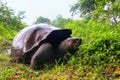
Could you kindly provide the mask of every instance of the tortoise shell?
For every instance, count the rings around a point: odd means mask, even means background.
[[[71,33],[72,33],[70,29],[60,29],[55,27],[51,25],[45,24],[38,24],[40,25],[36,25],[28,27],[27,27],[23,29],[14,37],[11,49],[11,55],[10,53],[11,61],[13,61],[27,64],[31,64],[30,63],[32,57],[41,45],[45,43],[49,43],[54,47],[52,48],[56,48],[61,42],[69,37],[70,37]]]

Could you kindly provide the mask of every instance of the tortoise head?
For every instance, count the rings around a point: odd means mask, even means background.
[[[79,47],[82,42],[82,39],[78,38],[74,38],[70,37],[61,42],[60,46],[59,44],[60,48],[62,48],[71,54],[73,54],[80,49],[79,48]]]

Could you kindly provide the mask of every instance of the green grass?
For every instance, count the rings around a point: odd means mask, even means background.
[[[105,67],[101,66],[97,67],[98,66],[81,65],[78,60],[78,59],[79,58],[75,59],[75,56],[71,57],[71,59],[67,62],[69,63],[65,64],[57,65],[57,64],[53,67],[48,66],[50,65],[45,65],[47,66],[43,69],[39,70],[33,70],[28,67],[30,66],[26,66],[22,64],[13,63],[9,62],[9,55],[5,54],[0,54],[0,80],[15,80],[13,79],[18,80],[104,80],[108,79],[113,80],[113,79],[115,80],[119,80],[120,78],[119,76],[116,76],[112,70],[112,65],[107,66]]]

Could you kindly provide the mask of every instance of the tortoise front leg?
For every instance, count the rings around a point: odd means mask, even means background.
[[[48,43],[45,43],[41,45],[37,51],[36,51],[31,60],[31,63],[30,68],[34,69],[38,69],[43,66],[43,64],[48,62],[52,59],[53,49],[52,45]]]

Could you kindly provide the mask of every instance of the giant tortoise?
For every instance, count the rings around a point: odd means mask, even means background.
[[[23,29],[19,32],[18,33],[13,40],[11,48],[10,59],[11,62],[14,62],[26,64],[30,65],[31,68],[35,69],[39,69],[40,67],[41,66],[46,63],[50,63],[54,62],[54,61],[62,58],[68,53],[73,54],[79,49],[79,45],[80,45],[82,40],[79,38],[75,38],[71,37],[72,32],[71,31],[70,29],[60,29],[55,27],[51,25],[45,24],[38,24],[40,25],[36,25],[28,27],[27,27]]]

